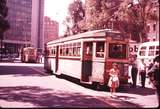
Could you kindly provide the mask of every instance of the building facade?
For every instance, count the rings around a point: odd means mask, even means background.
[[[148,35],[147,33],[148,37],[148,40],[151,41],[156,41],[154,40],[159,41],[159,5],[158,0],[154,0],[153,3],[154,1],[154,8],[152,9],[153,13],[155,13],[156,16],[151,16],[153,17],[157,17],[153,19],[156,19],[154,20],[148,20],[147,25],[148,31]]]
[[[28,46],[32,46],[37,48],[41,50],[43,49],[43,25],[44,7],[44,0],[7,0],[8,13],[7,20],[9,21],[10,25],[10,29],[5,33],[3,43],[3,53],[8,54],[18,54],[21,48]]]
[[[44,18],[44,43],[48,43],[47,42],[58,38],[59,30],[59,23],[55,21],[51,20],[52,19],[46,16]]]

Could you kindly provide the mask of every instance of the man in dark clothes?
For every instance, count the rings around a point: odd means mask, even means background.
[[[150,79],[156,88],[157,89],[157,93],[159,106],[160,106],[160,69],[159,64],[160,60],[160,56],[158,56],[160,55],[156,56],[154,60],[153,59],[154,64],[152,68],[148,71],[148,75]]]
[[[133,87],[136,87],[137,78],[138,68],[137,55],[135,55],[134,58],[134,60],[132,64],[131,74],[133,83]]]

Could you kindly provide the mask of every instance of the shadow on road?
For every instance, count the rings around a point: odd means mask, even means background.
[[[50,75],[46,73],[45,75],[45,73],[43,74],[35,70],[25,66],[0,66],[0,75],[6,75],[21,76],[48,76]]]
[[[16,87],[0,87],[0,100],[3,100],[7,102],[13,102],[28,103],[32,104],[35,107],[90,107],[94,108],[99,107],[110,107],[110,105],[93,97],[94,96],[84,95],[81,93],[67,92],[67,91],[48,89],[44,89],[39,87],[33,86],[18,86]]]
[[[146,95],[154,95],[156,90],[152,88],[149,88],[145,87],[147,88],[142,88],[138,86],[136,87],[138,88],[133,88],[129,86],[131,85],[125,85],[127,86],[122,86],[117,89],[117,92],[125,93],[132,94],[136,94],[145,96]],[[107,85],[103,86],[101,86],[99,90],[95,89],[94,88],[91,84],[84,84],[80,83],[80,80],[74,78],[64,75],[63,75],[59,78],[65,79],[76,84],[86,88],[98,91],[108,91],[109,93],[109,87]]]
[[[142,88],[138,86],[136,88],[128,87],[122,87],[118,89],[118,92],[125,93],[136,94],[145,96],[146,95],[154,95],[156,90],[156,89],[151,88],[147,88],[146,86],[146,88]]]

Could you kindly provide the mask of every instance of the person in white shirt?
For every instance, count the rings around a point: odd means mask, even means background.
[[[139,71],[141,78],[141,83],[143,89],[145,87],[146,73],[146,64],[144,63],[144,59],[142,59],[139,65]]]

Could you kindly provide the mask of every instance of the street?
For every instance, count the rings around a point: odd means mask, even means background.
[[[40,108],[43,107],[57,107],[62,108],[66,107],[83,108],[135,108],[155,108],[158,106],[157,97],[155,93],[155,89],[149,88],[139,88],[141,87],[133,88],[125,88],[120,90],[116,93],[117,97],[115,98],[111,98],[109,92],[105,90],[99,91],[94,90],[75,83],[67,80],[63,78],[58,78],[53,75],[47,73],[46,74],[44,69],[43,68],[43,64],[38,64],[22,63],[16,62],[18,63],[9,63],[5,62],[7,63],[0,63],[0,107],[3,108],[8,108],[27,107],[25,108],[32,107]]]

